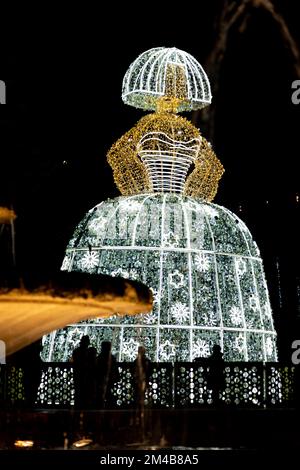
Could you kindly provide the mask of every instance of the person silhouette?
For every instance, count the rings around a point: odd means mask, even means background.
[[[86,390],[86,406],[89,408],[94,408],[96,404],[97,390],[97,349],[94,347],[89,347],[87,351],[87,363],[86,365],[87,369],[86,373],[87,377]]]
[[[89,347],[90,343],[89,335],[84,335],[81,339],[78,347],[74,349],[71,360],[74,366],[74,374],[75,396],[75,405],[81,408],[85,408],[90,406],[91,402],[91,391],[90,387],[91,381],[91,361],[92,353],[95,348]]]
[[[222,399],[221,398],[220,393],[223,388],[225,383],[224,370],[224,363],[223,354],[219,345],[216,343],[213,347],[213,351],[207,362],[208,362],[209,368],[207,378],[207,382],[208,386],[212,391],[212,397],[213,403],[217,406],[221,403]]]
[[[144,415],[145,397],[149,387],[150,372],[151,361],[146,355],[146,350],[144,346],[140,345],[138,348],[138,353],[136,358],[133,363],[133,396],[136,409],[136,424],[141,424],[139,425],[144,426]]]
[[[97,372],[97,398],[98,404],[100,408],[110,408],[114,406],[113,387],[115,383],[119,381],[119,372],[116,359],[112,352],[112,345],[110,341],[103,341],[101,344],[101,351],[97,358],[96,366]]]
[[[149,385],[150,371],[150,367],[151,361],[146,355],[146,350],[144,346],[139,346],[137,356],[134,362],[133,369],[133,374],[135,394],[136,400],[134,401],[138,404],[141,400],[144,401],[145,395]]]

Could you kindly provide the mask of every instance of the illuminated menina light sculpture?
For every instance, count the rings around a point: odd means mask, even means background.
[[[70,325],[44,337],[43,359],[50,361],[67,360],[83,334],[88,334],[99,352],[101,340],[112,340],[114,353],[121,362],[135,359],[139,344],[144,345],[150,358],[156,361],[190,361],[197,357],[209,357],[214,344],[220,344],[227,361],[277,361],[276,338],[266,281],[258,248],[245,224],[234,214],[224,207],[211,203],[217,191],[218,183],[224,170],[208,142],[190,122],[176,113],[181,110],[200,109],[211,102],[209,80],[199,63],[187,53],[174,48],[155,48],[142,54],[130,67],[123,81],[123,100],[128,104],[155,112],[145,116],[112,146],[108,154],[108,161],[113,170],[114,178],[122,196],[102,202],[88,212],[77,227],[67,249],[61,270],[116,276],[141,281],[153,291],[153,311],[136,315],[115,315],[109,318],[96,318]]]

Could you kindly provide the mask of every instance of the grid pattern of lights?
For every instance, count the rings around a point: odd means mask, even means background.
[[[152,290],[154,298],[153,310],[147,314],[128,316],[115,315],[107,319],[99,318],[72,325],[44,337],[43,358],[49,361],[67,361],[83,335],[88,334],[99,352],[102,340],[111,340],[119,361],[134,360],[140,344],[144,345],[151,360],[160,362],[191,361],[196,357],[209,357],[214,344],[220,344],[227,361],[273,361],[277,359],[276,336],[262,263],[257,247],[244,223],[227,209],[207,202],[213,199],[224,170],[209,144],[189,121],[177,115],[178,111],[197,110],[211,103],[210,82],[201,66],[192,56],[175,48],[156,48],[144,52],[132,63],[123,80],[123,101],[136,107],[157,112],[143,117],[137,124],[114,144],[108,153],[107,159],[113,170],[115,182],[124,196],[103,202],[89,211],[77,228],[68,246],[61,270],[85,272],[91,274],[104,274],[140,281]],[[187,173],[193,163],[194,167],[187,178]]]
[[[137,150],[148,171],[149,178],[154,192],[183,192],[185,181],[188,170],[190,166],[195,160],[200,148],[200,138],[196,138],[188,141],[179,141],[171,138],[163,132],[151,132],[144,135],[139,142]]]
[[[211,103],[211,92],[209,80],[204,70],[194,57],[187,53],[174,47],[170,48],[158,47],[143,52],[130,66],[123,80],[122,94],[122,98],[125,103],[146,110],[156,110],[159,101],[161,97],[168,97],[177,98],[178,112],[195,110],[203,108]]]
[[[115,316],[84,321],[54,332],[44,337],[43,359],[47,361],[67,361],[83,335],[87,333],[99,352],[101,340],[111,340],[118,360],[123,361],[134,360],[139,344],[144,345],[150,358],[155,361],[190,361],[197,357],[209,357],[214,344],[220,344],[227,361],[277,361],[276,339],[268,293],[262,262],[257,246],[245,224],[235,215],[224,207],[182,195],[156,193],[117,198],[103,202],[89,211],[76,229],[66,251],[62,269],[69,271],[79,271],[94,274],[105,274],[141,281],[152,289],[154,300],[153,310],[149,313],[132,316]]]

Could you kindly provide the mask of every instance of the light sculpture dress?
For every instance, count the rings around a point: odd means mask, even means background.
[[[153,294],[153,308],[151,312],[134,315],[116,315],[109,318],[90,319],[54,332],[44,337],[43,359],[47,361],[66,361],[83,334],[87,334],[99,351],[101,340],[112,340],[114,353],[120,361],[131,361],[136,357],[138,345],[144,345],[151,360],[160,362],[191,361],[196,357],[209,357],[214,344],[220,344],[226,361],[277,361],[276,338],[267,286],[259,250],[248,229],[241,219],[224,207],[211,203],[224,170],[209,144],[194,126],[177,112],[199,109],[209,104],[211,100],[209,81],[201,65],[190,55],[175,48],[154,48],[140,55],[130,67],[123,80],[123,101],[128,104],[155,112],[145,116],[129,131],[113,145],[108,154],[108,161],[112,167],[115,180],[122,196],[104,201],[89,211],[77,227],[68,245],[62,267],[63,270],[85,272],[93,275],[102,274],[140,281],[149,287]]]

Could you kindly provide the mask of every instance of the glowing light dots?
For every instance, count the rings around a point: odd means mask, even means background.
[[[148,339],[147,353],[152,360],[191,360],[195,357],[202,357],[212,351],[213,344],[220,344],[224,350],[225,360],[276,360],[276,337],[261,259],[257,255],[256,245],[250,233],[233,213],[221,206],[185,196],[165,193],[157,193],[146,196],[138,195],[127,198],[119,197],[96,206],[78,226],[68,247],[66,255],[68,262],[64,268],[71,271],[82,271],[84,259],[84,272],[92,274],[96,268],[99,273],[136,280],[145,284],[153,291],[153,312],[136,315],[120,315],[103,319],[92,319],[69,326],[55,334],[51,341],[52,349],[45,346],[45,351],[53,351],[43,358],[49,360],[65,360],[69,358],[65,355],[82,334],[89,334],[96,347],[103,338],[112,340],[114,352],[119,360],[129,360],[133,358],[139,344],[145,344]],[[112,219],[116,225],[113,237],[100,237],[90,230],[93,220],[97,220],[106,213],[105,233],[110,233]],[[119,226],[127,216],[131,223],[126,223],[127,229],[120,234]],[[195,226],[201,220],[202,230],[198,233]],[[121,210],[122,218],[114,217]],[[154,213],[156,229],[153,233]],[[198,220],[197,214],[206,214]],[[50,334],[45,341],[50,341]],[[58,343],[62,335],[63,341]]]
[[[86,252],[83,256],[81,260],[81,265],[83,269],[88,269],[93,268],[97,266],[99,261],[99,253],[97,252],[94,251],[90,252]]]
[[[209,356],[211,352],[210,351],[209,342],[206,341],[201,339],[198,339],[193,345],[192,356],[193,354],[193,359],[198,358],[205,358]]]
[[[96,347],[105,339],[112,340],[113,350],[119,360],[131,361],[135,358],[140,344],[145,344],[149,358],[154,361],[191,361],[196,357],[209,357],[215,343],[221,345],[226,361],[273,361],[277,359],[276,338],[262,264],[258,248],[244,222],[224,207],[211,203],[216,194],[224,169],[209,143],[192,123],[176,113],[200,109],[211,102],[210,83],[202,67],[191,55],[175,48],[158,47],[144,52],[130,66],[123,80],[122,99],[127,104],[154,112],[143,117],[110,148],[107,157],[117,186],[123,196],[103,202],[91,210],[79,224],[67,248],[62,270],[102,274],[136,280],[148,286],[153,292],[153,311],[134,315],[116,315],[103,319],[93,319],[69,326],[44,338],[44,360],[67,360],[66,352],[78,337],[78,331],[89,336]]]
[[[182,324],[189,320],[190,315],[190,311],[188,307],[184,304],[181,302],[175,302],[175,303],[171,308],[171,314],[174,319],[178,324]]]
[[[200,133],[186,118],[170,113],[164,113],[147,114],[130,130],[113,145],[107,155],[108,162],[112,168],[115,182],[121,193],[125,195],[159,192],[182,193],[192,196],[200,197],[206,200],[210,201],[215,197],[220,179],[225,170],[205,138]],[[190,170],[190,176],[186,176]]]
[[[143,52],[130,66],[123,80],[122,97],[124,103],[146,110],[157,110],[162,97],[167,104],[171,100],[172,106],[180,112],[200,109],[210,104],[212,99],[211,94],[210,84],[207,76],[201,65],[189,54],[174,47],[170,48],[158,47]]]

